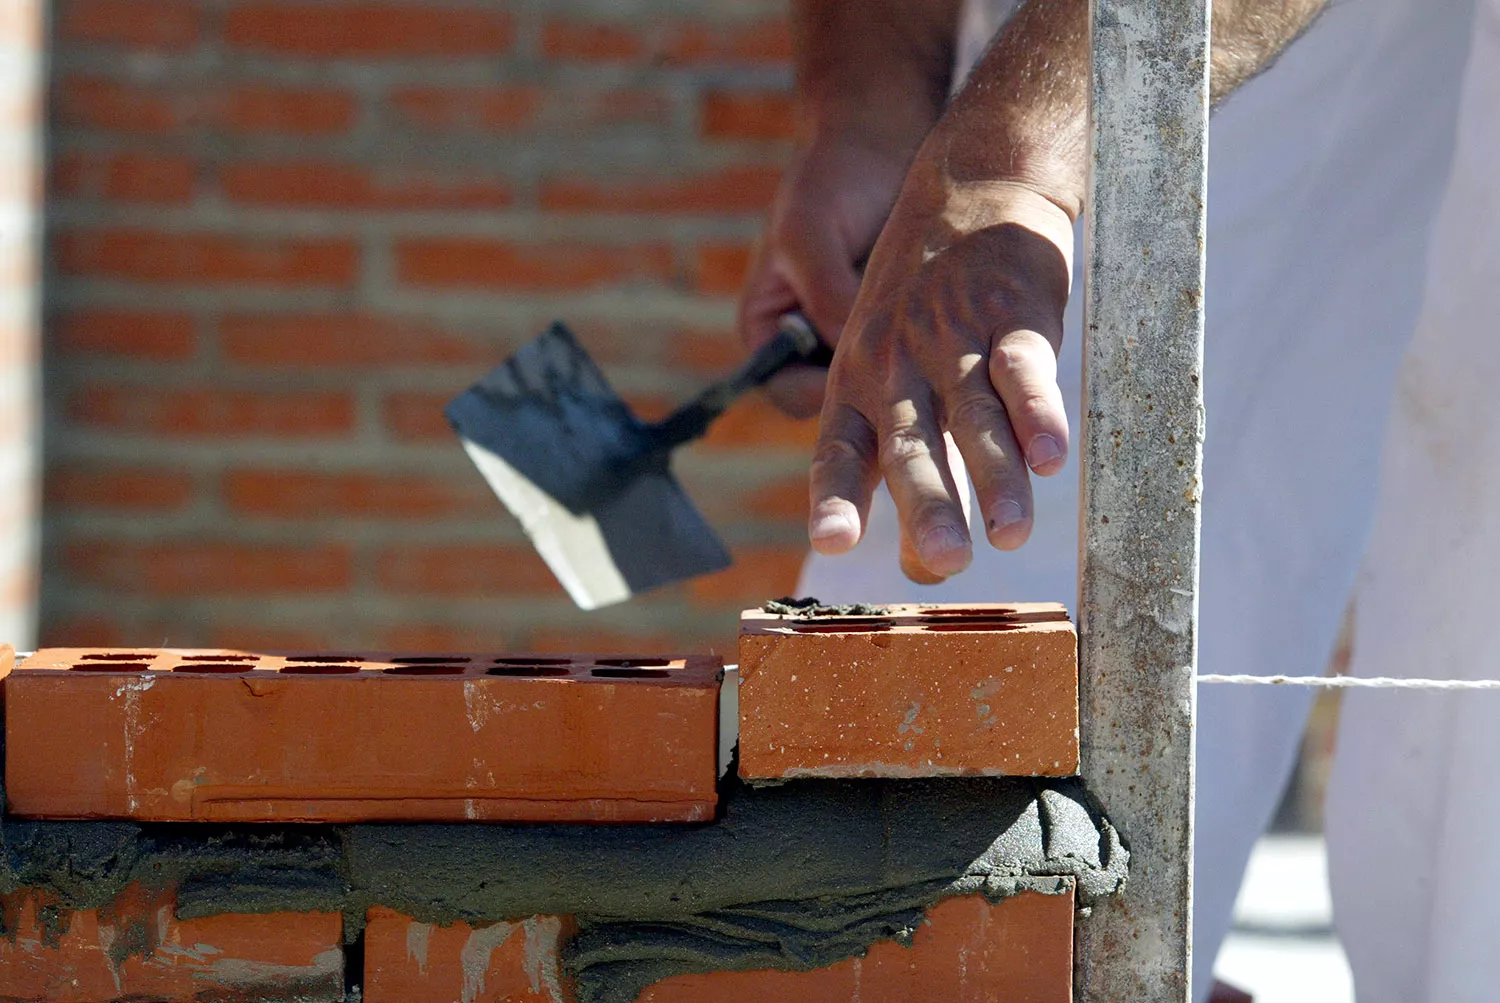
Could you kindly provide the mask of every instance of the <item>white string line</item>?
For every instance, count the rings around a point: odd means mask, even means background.
[[[1451,691],[1468,690],[1500,690],[1500,679],[1436,679],[1346,676],[1227,675],[1206,674],[1195,677],[1198,683],[1246,685],[1291,685],[1330,689],[1344,689],[1359,688]]]

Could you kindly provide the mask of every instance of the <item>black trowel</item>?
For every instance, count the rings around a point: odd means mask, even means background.
[[[783,316],[779,332],[735,373],[713,384],[660,422],[645,423],[633,414],[570,331],[559,321],[451,402],[445,412],[468,453],[500,499],[519,520],[543,558],[580,608],[592,609],[622,601],[636,593],[727,567],[732,559],[670,472],[671,450],[701,436],[734,399],[796,362],[825,366],[832,354],[801,314]]]

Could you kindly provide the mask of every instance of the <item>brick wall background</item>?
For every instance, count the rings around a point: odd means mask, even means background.
[[[47,643],[550,648],[728,647],[739,608],[791,589],[804,547],[805,467],[812,427],[780,419],[760,400],[744,402],[679,464],[681,477],[738,556],[733,570],[591,615],[575,610],[454,442],[440,405],[557,316],[572,323],[620,389],[647,410],[661,410],[740,358],[732,328],[734,294],[791,135],[789,35],[781,0],[384,0],[54,0],[51,33],[45,541],[41,613]]]
[[[36,572],[36,475],[38,447],[37,390],[38,299],[37,282],[40,242],[40,121],[42,12],[36,0],[0,0],[0,483],[5,489],[0,498],[0,638],[22,646],[31,644],[35,626]]]

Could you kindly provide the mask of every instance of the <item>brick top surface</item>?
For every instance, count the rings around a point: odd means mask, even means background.
[[[880,607],[881,612],[849,615],[785,615],[753,609],[742,612],[741,635],[895,632],[908,633],[929,631],[975,633],[1009,631],[1027,628],[1034,632],[1052,628],[1069,631],[1073,630],[1067,609],[1060,603],[989,603],[964,605],[902,604]]]
[[[623,681],[669,686],[713,684],[722,673],[722,660],[713,655],[605,655],[583,654],[554,655],[467,653],[436,654],[295,652],[265,653],[226,649],[103,648],[51,648],[38,651],[19,662],[14,671],[47,670],[138,674],[146,671],[190,674],[253,674],[314,675],[367,680],[419,677],[493,677],[602,683]]]

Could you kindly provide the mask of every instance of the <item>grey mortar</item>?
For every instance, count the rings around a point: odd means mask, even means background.
[[[862,953],[880,939],[908,940],[926,907],[948,896],[979,893],[995,900],[1027,890],[1057,894],[1076,884],[1082,902],[1116,892],[1125,879],[1127,855],[1114,829],[1092,808],[1078,782],[1013,779],[797,781],[765,790],[729,783],[718,821],[699,825],[485,825],[223,826],[80,822],[0,821],[0,892],[32,887],[48,891],[65,908],[94,908],[110,902],[129,882],[178,887],[178,914],[189,917],[229,912],[336,911],[345,914],[353,937],[369,905],[386,905],[425,923],[490,922],[538,914],[575,915],[581,932],[563,950],[563,963],[577,981],[580,1003],[627,1003],[654,981],[674,974],[752,968],[810,970]]]
[[[761,608],[764,612],[784,616],[802,617],[837,616],[878,616],[887,614],[891,611],[889,606],[864,603],[844,604],[839,605],[822,603],[818,599],[810,597],[799,598],[789,597],[767,601]]]

